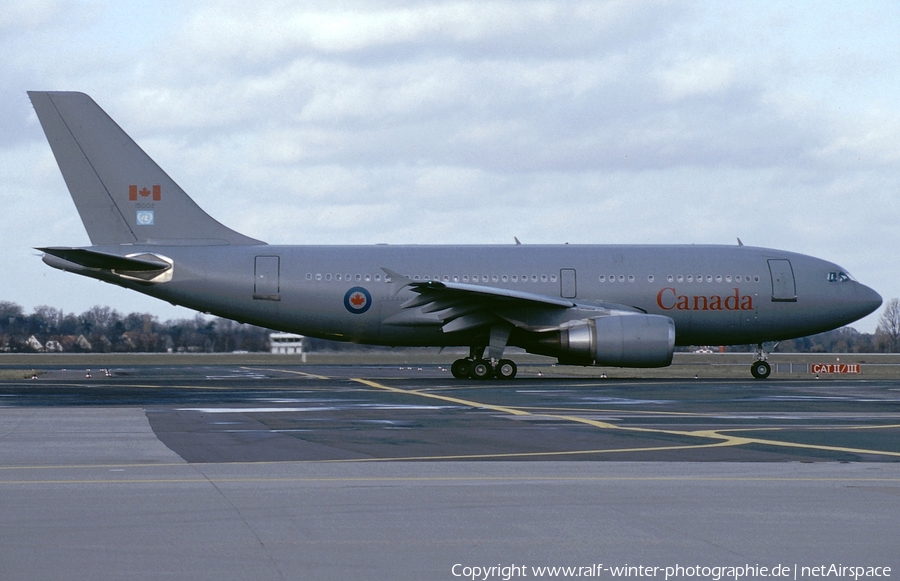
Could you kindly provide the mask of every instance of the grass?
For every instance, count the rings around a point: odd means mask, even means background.
[[[256,366],[303,365],[301,357],[296,355],[274,355],[266,353],[143,354],[119,353],[115,354],[0,354],[0,379],[15,379],[30,378],[34,369],[54,367],[96,368],[144,366],[249,365]],[[553,358],[513,352],[508,355],[518,363],[521,373],[577,377],[637,378],[642,379],[665,378],[748,378],[750,365],[754,359],[754,353],[695,354],[676,353],[671,367],[652,369],[633,369],[567,366],[556,365]],[[773,378],[816,379],[803,368],[790,373],[774,370],[775,364],[856,363],[861,365],[861,375],[824,376],[820,377],[900,379],[900,354],[839,354],[777,353],[769,355],[769,361],[773,366]],[[441,352],[436,349],[399,349],[394,351],[323,352],[307,353],[306,365],[450,365],[454,359],[464,356],[466,351],[447,349]]]
[[[27,379],[31,379],[35,375],[39,375],[43,372],[31,369],[0,369],[0,380],[5,381]]]

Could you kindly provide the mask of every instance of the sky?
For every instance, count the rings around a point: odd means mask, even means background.
[[[163,319],[194,317],[195,312],[43,265],[34,247],[90,245],[25,91],[74,90],[89,93],[201,206],[222,223],[252,237],[278,244],[511,244],[517,236],[523,243],[644,244],[737,244],[778,248],[834,260],[887,299],[900,296],[898,275],[900,166],[900,2],[875,2],[489,1],[410,2],[348,1],[140,1],[0,0],[0,242],[4,275],[0,281],[0,300],[79,313],[99,304],[125,312],[149,312]],[[860,331],[874,332],[879,312],[853,325]]]

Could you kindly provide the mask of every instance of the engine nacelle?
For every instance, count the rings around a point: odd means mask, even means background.
[[[561,364],[594,365],[621,367],[663,367],[671,364],[674,350],[675,336],[674,320],[666,316],[645,314],[629,314],[608,316],[576,321],[560,326],[557,356]]]

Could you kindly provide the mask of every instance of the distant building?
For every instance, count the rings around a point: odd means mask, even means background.
[[[43,344],[33,335],[27,339],[25,343],[28,347],[34,351],[43,352],[44,348]]]
[[[284,355],[291,354],[304,354],[303,344],[304,336],[290,333],[273,333],[269,334],[270,352],[273,354],[280,354]]]
[[[62,349],[61,350],[66,352],[75,351],[91,351],[92,349],[91,343],[82,335],[65,335],[56,338]],[[48,352],[50,349],[50,342],[49,340],[46,346]]]

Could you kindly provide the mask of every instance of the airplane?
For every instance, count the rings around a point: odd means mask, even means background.
[[[91,247],[39,247],[48,266],[100,280],[196,310],[245,323],[318,338],[388,346],[468,346],[469,356],[455,360],[450,368],[454,378],[511,379],[517,375],[516,363],[503,355],[509,346],[556,358],[560,364],[623,367],[663,367],[671,364],[676,345],[757,345],[751,376],[762,380],[772,373],[763,344],[833,330],[870,314],[882,304],[882,297],[832,262],[788,251],[737,245],[453,245],[272,245],[229,229],[204,212],[87,94],[72,92],[28,92],[30,98],[91,242]]]

